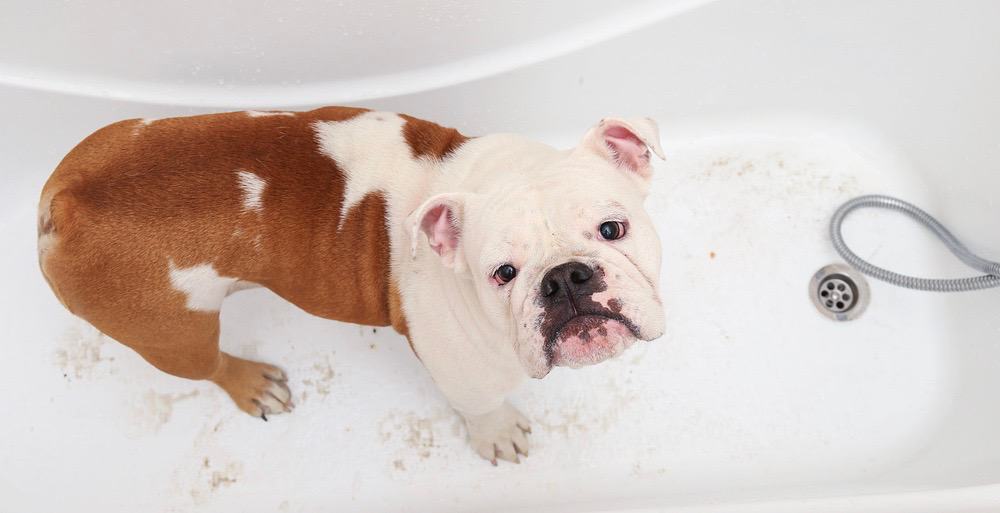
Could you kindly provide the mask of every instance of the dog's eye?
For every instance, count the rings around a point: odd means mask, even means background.
[[[509,264],[504,264],[497,269],[494,273],[494,277],[499,284],[504,284],[509,282],[515,278],[517,274],[517,269],[513,266]]]
[[[616,221],[608,221],[603,223],[599,227],[599,232],[602,238],[606,240],[616,240],[624,237],[626,230],[626,226],[624,222]]]

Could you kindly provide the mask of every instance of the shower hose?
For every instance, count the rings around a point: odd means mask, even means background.
[[[830,223],[830,233],[835,249],[852,267],[869,276],[895,285],[913,289],[930,291],[951,292],[976,290],[1000,286],[1000,263],[989,261],[974,254],[961,243],[955,236],[933,217],[917,207],[900,199],[882,195],[867,195],[855,198],[840,206],[834,214]],[[849,213],[860,208],[882,208],[901,212],[925,225],[944,243],[953,254],[970,267],[986,274],[983,275],[957,279],[931,279],[908,276],[884,269],[867,262],[854,253],[845,243],[842,234],[842,222]]]

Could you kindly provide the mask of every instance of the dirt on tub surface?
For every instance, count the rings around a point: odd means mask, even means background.
[[[133,425],[143,433],[153,433],[157,432],[170,421],[176,403],[199,396],[199,390],[194,390],[184,393],[159,393],[154,390],[148,390],[143,394],[142,398],[135,407]]]
[[[309,397],[314,395],[319,397],[321,401],[326,398],[331,392],[336,374],[334,367],[334,359],[332,355],[326,355],[324,359],[313,364],[308,377],[301,380],[303,386],[300,395],[295,399],[295,403],[304,404]]]
[[[238,482],[242,478],[243,468],[241,462],[231,462],[223,466],[216,466],[209,457],[204,457],[197,481],[190,491],[191,496],[196,500],[202,499],[221,488],[229,486]]]
[[[465,438],[461,418],[452,410],[445,408],[426,416],[420,415],[414,412],[392,412],[382,418],[378,425],[378,431],[382,443],[395,449],[391,469],[396,472],[402,472],[419,465],[423,462],[442,454],[442,447],[446,445],[453,446],[457,443],[464,444]]]
[[[66,380],[91,378],[100,375],[110,375],[116,372],[114,368],[110,363],[116,359],[112,356],[104,356],[102,351],[106,344],[111,339],[92,326],[81,321],[68,328],[60,343],[54,358],[56,364],[61,370]]]

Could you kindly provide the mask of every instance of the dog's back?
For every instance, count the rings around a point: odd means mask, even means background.
[[[100,294],[102,303],[158,301],[181,294],[169,276],[206,281],[218,276],[218,292],[224,292],[222,277],[264,285],[318,316],[365,324],[385,325],[390,323],[386,309],[389,294],[386,229],[372,224],[384,220],[384,198],[369,194],[340,219],[345,182],[334,161],[319,151],[312,123],[345,120],[366,111],[347,108],[327,108],[303,113],[229,113],[152,121],[126,120],[101,129],[80,143],[60,164],[43,189],[39,217],[39,252],[41,268],[63,303],[80,316],[93,301],[79,297]],[[149,283],[151,276],[159,276],[158,283]]]
[[[404,147],[407,163],[419,162],[419,152],[442,153],[464,137],[453,130],[412,118],[351,108],[333,107],[298,113],[239,112],[157,120],[128,120],[109,125],[85,139],[64,158],[42,190],[38,225],[40,268],[57,296],[67,308],[113,338],[129,346],[162,370],[184,377],[213,379],[226,388],[243,409],[256,415],[288,409],[284,400],[269,404],[260,391],[271,389],[271,397],[288,398],[277,368],[230,357],[218,351],[218,313],[225,296],[244,287],[263,285],[309,312],[327,318],[369,325],[393,325],[405,334],[406,328],[390,272],[389,235],[386,224],[387,200],[384,191],[363,189],[360,195],[350,180],[365,182],[366,176],[350,177],[343,171],[359,161],[382,173],[408,173],[413,169],[390,169],[394,161],[380,161],[379,144],[364,145],[367,138],[392,137]],[[337,143],[348,143],[350,153],[337,154]],[[351,124],[360,117],[378,124]]]

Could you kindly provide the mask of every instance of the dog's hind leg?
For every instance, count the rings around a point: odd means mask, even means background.
[[[267,415],[290,411],[292,404],[285,373],[273,365],[241,359],[219,351],[219,312],[223,300],[236,283],[236,279],[220,277],[206,264],[183,269],[166,262],[155,264],[137,259],[125,262],[121,252],[113,252],[113,246],[92,244],[87,241],[65,236],[46,247],[41,263],[44,274],[62,302],[76,315],[88,321],[105,334],[131,348],[160,370],[182,378],[211,381],[223,388],[244,412],[266,419]]]
[[[183,316],[183,320],[174,333],[164,334],[159,338],[151,338],[148,331],[139,337],[118,339],[133,349],[149,362],[164,372],[189,379],[207,379],[217,384],[227,392],[239,408],[251,415],[260,417],[266,420],[268,415],[291,411],[293,407],[285,373],[276,366],[235,357],[219,350],[218,345],[219,322],[217,313],[191,313]]]

